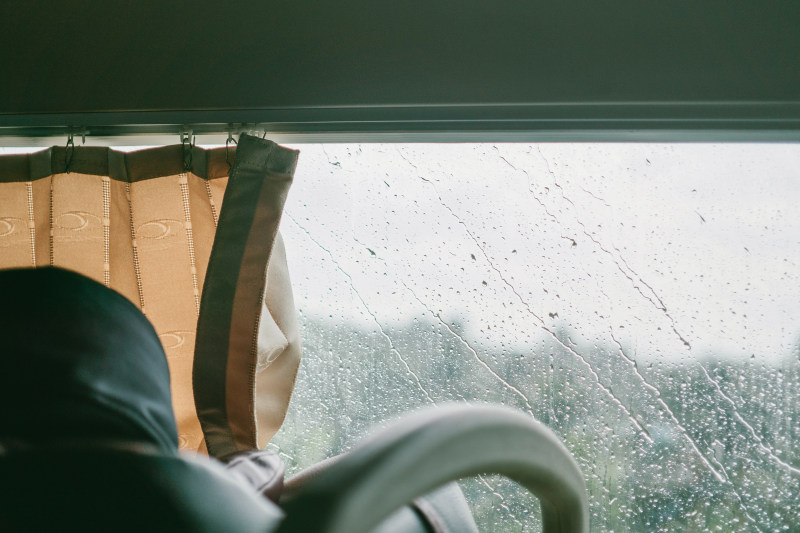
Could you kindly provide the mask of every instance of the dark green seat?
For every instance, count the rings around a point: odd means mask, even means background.
[[[429,531],[431,515],[444,526],[441,531],[474,531],[474,524],[459,489],[451,484],[407,506],[416,498],[459,477],[496,472],[514,479],[540,497],[546,533],[588,532],[588,503],[581,473],[564,447],[548,429],[520,413],[502,408],[451,406],[415,414],[381,432],[350,453],[289,484],[280,509],[210,459],[168,455],[152,450],[117,449],[100,445],[64,445],[0,451],[0,523],[5,531],[73,531],[217,532],[344,533],[412,533]]]
[[[268,532],[281,520],[282,514],[278,507],[232,479],[220,466],[208,460],[125,451],[91,449],[58,449],[54,448],[0,454],[0,530],[5,532],[52,531],[113,531],[227,533]]]

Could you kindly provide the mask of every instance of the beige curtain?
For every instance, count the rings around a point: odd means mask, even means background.
[[[142,309],[154,325],[165,349],[171,372],[173,401],[182,448],[209,452],[218,456],[240,449],[263,447],[283,422],[300,358],[299,336],[283,245],[277,230],[283,206],[297,160],[297,152],[262,139],[243,135],[238,150],[230,150],[234,168],[229,169],[224,148],[209,150],[178,145],[125,153],[102,147],[78,147],[71,151],[56,147],[31,154],[0,157],[0,268],[53,265],[78,271],[118,291]]]

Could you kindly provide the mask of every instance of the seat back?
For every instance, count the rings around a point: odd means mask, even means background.
[[[221,467],[204,458],[190,458],[137,453],[127,451],[88,449],[59,449],[55,448],[0,454],[0,521],[4,532],[50,530],[55,526],[62,531],[114,531],[228,533],[270,532],[283,517],[280,510],[227,475]]]

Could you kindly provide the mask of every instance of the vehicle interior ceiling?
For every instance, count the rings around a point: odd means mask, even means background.
[[[249,2],[244,5],[146,0],[121,4],[86,0],[78,5],[31,1],[0,21],[0,156],[55,146],[111,146],[123,150],[185,142],[221,147],[249,132],[301,151],[281,224],[304,345],[296,388],[283,426],[267,447],[282,456],[290,474],[347,449],[374,426],[421,407],[455,402],[503,404],[523,412],[551,428],[576,460],[587,484],[592,530],[686,531],[791,531],[800,525],[800,313],[800,144],[800,4],[708,1],[525,2],[432,1]],[[510,480],[482,474],[461,483],[481,531],[536,531],[542,527],[538,502]]]

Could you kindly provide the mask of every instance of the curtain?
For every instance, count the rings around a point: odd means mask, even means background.
[[[178,145],[125,153],[102,147],[50,148],[33,154],[0,156],[0,268],[56,266],[80,272],[114,289],[136,304],[154,324],[166,352],[171,374],[171,388],[181,447],[221,456],[238,450],[264,446],[283,422],[299,364],[300,343],[284,248],[278,229],[283,206],[295,170],[298,153],[261,138],[243,135],[237,148],[228,154],[232,167],[226,161],[226,148],[210,149]]]

